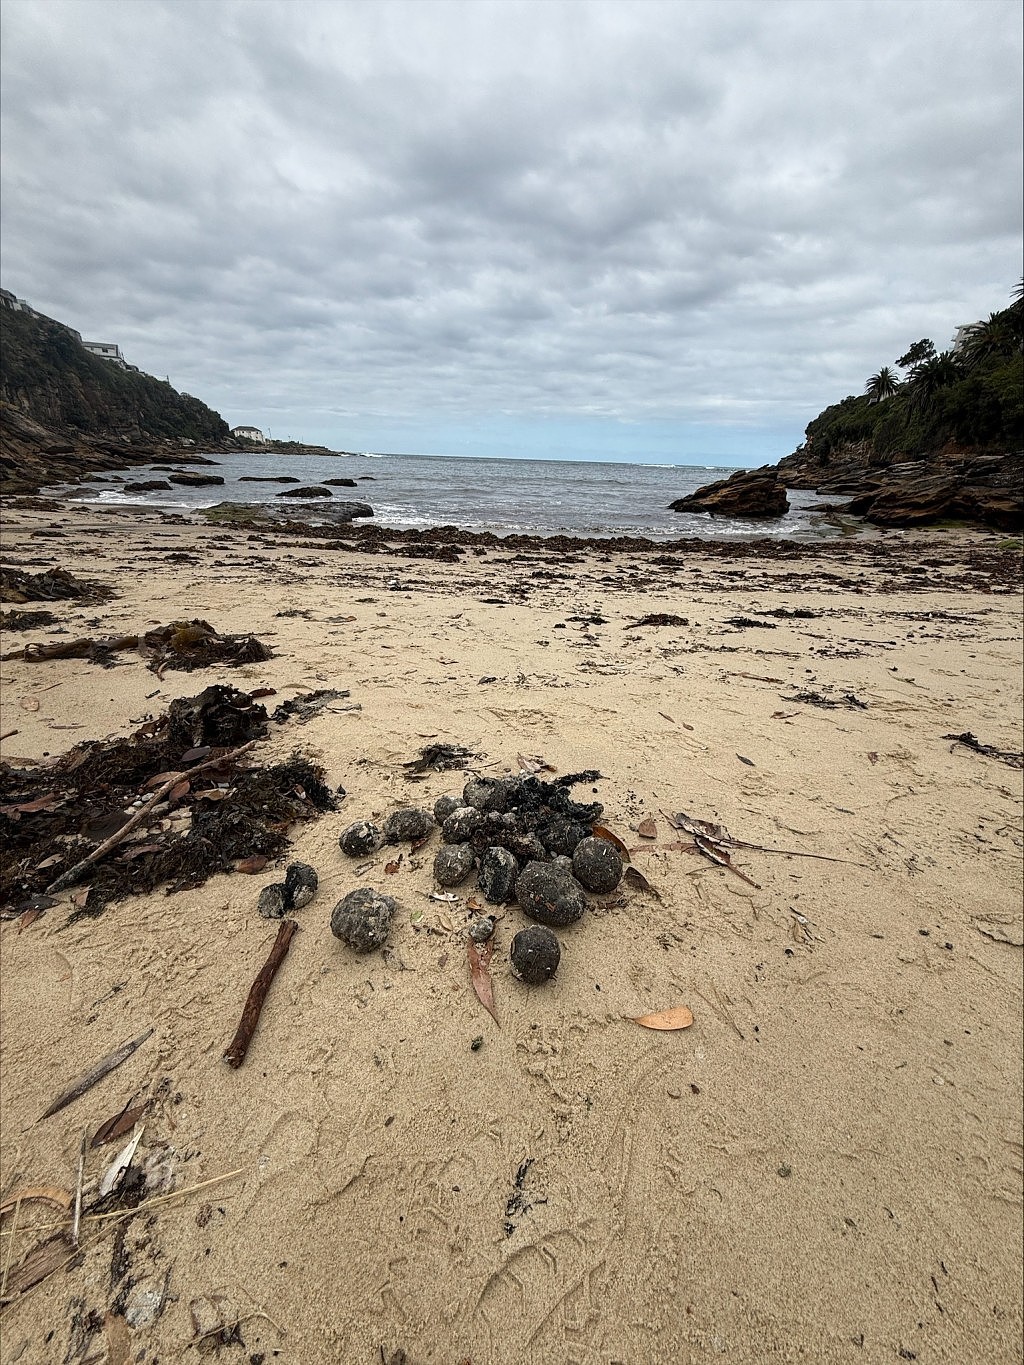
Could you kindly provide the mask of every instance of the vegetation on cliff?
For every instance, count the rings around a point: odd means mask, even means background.
[[[175,390],[169,383],[145,374],[125,370],[86,351],[71,330],[57,322],[33,314],[5,309],[0,320],[0,400],[48,428],[82,436],[127,436],[133,440],[188,439],[202,445],[223,442],[231,434],[223,419],[199,400]]]
[[[913,344],[894,366],[885,366],[869,378],[864,395],[847,397],[826,409],[807,426],[803,454],[824,465],[834,453],[860,446],[867,463],[878,465],[925,456],[950,444],[967,449],[1002,451],[1020,449],[1024,442],[1024,298],[1019,287],[1012,305],[970,328],[958,348],[939,353],[927,337]]]

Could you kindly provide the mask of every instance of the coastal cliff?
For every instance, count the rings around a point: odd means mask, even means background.
[[[175,460],[187,459],[190,446],[212,450],[234,447],[226,421],[198,399],[175,390],[168,382],[118,366],[87,351],[73,329],[33,312],[4,308],[0,320],[0,485],[8,492],[34,489],[44,482],[77,478],[92,470],[127,467],[173,451]]]

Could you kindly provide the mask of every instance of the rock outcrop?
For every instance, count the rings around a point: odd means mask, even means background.
[[[777,469],[767,466],[760,469],[739,471],[728,478],[706,485],[693,494],[669,503],[670,510],[682,512],[704,512],[716,516],[744,519],[764,519],[780,517],[785,514],[789,506],[785,485],[780,482]]]

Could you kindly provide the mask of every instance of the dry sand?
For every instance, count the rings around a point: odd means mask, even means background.
[[[460,565],[332,551],[307,542],[70,509],[13,511],[5,535],[5,561],[35,570],[55,563],[118,589],[108,605],[55,605],[72,634],[106,634],[201,615],[223,631],[252,630],[276,651],[269,664],[156,679],[132,653],[113,671],[78,660],[3,665],[4,756],[38,759],[83,739],[117,735],[212,681],[277,688],[279,699],[324,686],[348,688],[358,709],[278,728],[257,753],[279,759],[300,745],[349,793],[339,812],[295,829],[292,855],[319,868],[321,884],[271,992],[246,1064],[232,1072],[221,1057],[276,931],[255,912],[258,891],[282,872],[214,877],[196,892],[136,897],[65,930],[71,895],[31,926],[2,925],[3,1197],[35,1184],[74,1189],[81,1137],[139,1093],[157,1094],[135,1162],[162,1158],[178,1191],[233,1171],[231,1180],[134,1216],[125,1232],[87,1221],[83,1257],[4,1309],[2,1359],[12,1365],[192,1361],[218,1345],[195,1330],[240,1325],[217,1359],[298,1365],[436,1364],[673,1365],[677,1362],[1018,1362],[1021,1351],[1021,771],[942,738],[965,730],[1005,750],[1021,749],[1021,597],[969,565],[969,540],[946,535],[892,537],[907,553],[902,574],[850,541],[841,560],[682,557],[662,567],[648,554],[471,553]],[[662,900],[628,888],[562,935],[563,965],[551,986],[527,990],[507,970],[507,943],[524,918],[513,906],[499,924],[493,972],[500,1028],[478,1006],[467,977],[463,908],[427,899],[437,838],[386,877],[387,850],[364,872],[336,846],[344,824],[461,788],[457,772],[410,785],[401,766],[435,737],[472,748],[484,773],[516,771],[519,755],[540,757],[560,772],[597,767],[606,823],[625,839]],[[401,902],[388,953],[358,958],[331,937],[328,914],[340,895],[361,884],[385,887]],[[738,839],[838,861],[739,849],[733,859],[756,886],[681,848],[662,811],[722,821]],[[155,1033],[127,1063],[54,1118],[36,1121],[53,1097],[107,1050],[151,1027]],[[687,1032],[649,1033],[630,1017],[682,1003],[696,1016]],[[781,606],[816,612],[769,629],[724,624]],[[827,709],[787,699],[807,689],[867,704]],[[1,1239],[9,1271],[43,1231]],[[86,1192],[114,1156],[116,1144],[88,1154]],[[52,1224],[54,1211],[40,1203],[21,1205],[21,1227]],[[626,627],[655,611],[688,617],[688,626]],[[642,818],[656,819],[657,842],[637,838]],[[7,635],[6,649],[48,634]]]

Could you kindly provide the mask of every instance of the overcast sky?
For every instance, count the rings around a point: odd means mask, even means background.
[[[790,452],[809,419],[925,334],[945,347],[956,327],[1004,306],[1021,274],[1021,11],[1017,0],[469,0],[3,0],[3,285],[93,339],[118,341],[131,361],[207,401],[228,419],[344,449],[761,464]]]

